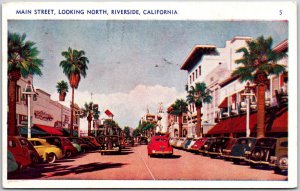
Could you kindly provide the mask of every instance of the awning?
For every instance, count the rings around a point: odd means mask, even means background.
[[[32,128],[31,130],[31,134],[34,135],[47,135],[47,133],[46,133],[43,131],[42,131],[35,129]],[[27,135],[28,133],[28,127],[19,127],[18,131],[19,129],[19,134],[22,135]]]
[[[209,130],[207,134],[211,134],[209,135],[215,134],[236,133],[245,133],[246,131],[246,115],[242,115],[242,116],[231,117],[221,121],[219,123]],[[266,115],[265,124],[265,131],[266,133],[287,132],[288,130],[288,111],[286,107],[276,112],[270,112]],[[253,113],[251,114],[250,115],[250,121],[249,125],[251,133],[252,132],[256,132],[257,128],[257,113]]]
[[[219,108],[227,108],[228,106],[228,97],[224,98],[224,99],[218,107]]]
[[[53,127],[42,125],[34,124],[33,128],[44,131],[45,132],[50,135],[57,135],[62,136],[63,134],[62,132],[57,129]]]

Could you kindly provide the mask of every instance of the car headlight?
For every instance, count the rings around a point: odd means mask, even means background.
[[[114,142],[113,146],[115,147],[116,145]]]
[[[205,145],[204,144],[204,148],[207,148],[209,146]]]
[[[152,150],[152,153],[155,153],[155,150]]]
[[[245,152],[246,155],[250,155],[252,153],[249,151],[245,151]]]

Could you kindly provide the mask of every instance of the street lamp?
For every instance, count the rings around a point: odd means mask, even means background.
[[[30,109],[30,104],[31,94],[33,97],[33,101],[36,101],[37,99],[37,94],[34,90],[33,86],[30,81],[28,81],[26,86],[25,91],[22,92],[22,94],[27,96],[28,104],[28,113],[27,117],[28,123],[27,122],[28,130],[28,138],[31,138],[31,123],[30,119],[31,119],[30,113],[31,115],[30,111],[31,107]]]
[[[250,84],[248,81],[245,87],[244,94],[241,95],[246,96],[246,137],[250,137],[250,126],[249,128],[250,124],[250,96],[251,96],[255,95],[251,93]]]

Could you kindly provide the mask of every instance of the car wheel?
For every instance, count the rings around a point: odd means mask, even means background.
[[[50,163],[54,163],[56,160],[56,155],[54,153],[51,153],[47,154],[47,162]]]
[[[256,164],[252,163],[250,165],[251,168],[256,168]]]
[[[274,169],[274,173],[278,174],[282,174],[282,170],[278,167],[275,167]]]
[[[70,158],[72,154],[73,153],[69,150],[67,150],[65,156],[67,157],[65,158]]]
[[[82,148],[81,151],[82,153],[86,153],[86,149],[84,148]]]
[[[237,159],[233,159],[233,163],[236,164],[240,164],[239,160]]]

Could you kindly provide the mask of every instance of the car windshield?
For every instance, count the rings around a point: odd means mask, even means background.
[[[264,139],[259,139],[256,144],[256,146],[264,146],[271,147],[276,143],[276,139],[272,139],[262,138]]]
[[[169,140],[162,138],[156,138],[155,141],[158,142],[167,142]]]

